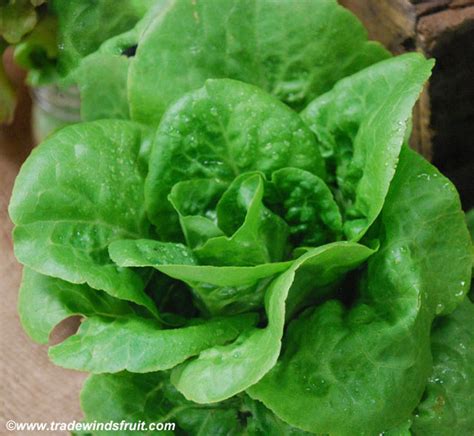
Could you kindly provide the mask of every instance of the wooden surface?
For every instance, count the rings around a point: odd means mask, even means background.
[[[12,225],[8,217],[7,208],[14,180],[20,166],[31,150],[31,140],[29,128],[29,98],[24,88],[21,92],[20,104],[16,112],[16,121],[12,126],[0,127],[0,294],[2,300],[0,318],[0,347],[1,351],[0,364],[0,434],[11,435],[38,434],[34,432],[6,432],[5,422],[10,419],[19,422],[68,422],[82,419],[79,404],[79,392],[84,374],[58,368],[48,361],[47,347],[34,344],[26,335],[21,328],[16,310],[18,289],[21,277],[21,267],[14,258],[11,237]],[[70,333],[71,325],[67,323],[54,332],[56,336],[63,337]],[[59,435],[68,433],[56,432],[52,433],[41,433]]]

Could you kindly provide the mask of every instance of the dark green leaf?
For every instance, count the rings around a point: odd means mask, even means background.
[[[474,415],[472,411],[472,394],[474,390],[474,304],[467,299],[451,314],[440,319],[433,329],[431,342],[433,357],[433,371],[427,385],[423,400],[417,408],[412,428],[413,435],[419,436],[442,436],[447,434],[468,435],[474,430]]]
[[[2,38],[10,44],[15,44],[19,42],[23,36],[33,29],[37,22],[37,14],[35,6],[31,0],[7,0],[0,3],[0,38]]]
[[[115,423],[143,421],[147,423],[176,423],[175,434],[197,436],[238,436],[242,435],[255,436],[261,435],[280,436],[302,436],[306,433],[293,428],[281,421],[260,403],[254,401],[247,396],[233,398],[227,401],[217,404],[200,405],[186,400],[169,382],[168,375],[163,373],[135,374],[123,372],[118,374],[110,374],[94,375],[88,378],[81,395],[81,402],[88,422],[107,422],[112,419]],[[120,435],[146,435],[155,433],[139,431],[122,431]],[[100,436],[106,432],[98,432],[94,435]]]

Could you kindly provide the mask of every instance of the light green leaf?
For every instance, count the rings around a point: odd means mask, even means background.
[[[273,276],[289,268],[293,262],[284,262],[263,264],[255,266],[227,266],[193,265],[193,254],[179,244],[164,243],[157,241],[123,240],[113,242],[109,248],[110,257],[121,267],[152,267],[173,278],[184,282],[189,285],[201,304],[204,310],[211,314],[226,314],[239,313],[257,308],[261,305],[266,287]]]
[[[152,267],[176,279],[186,281],[200,281],[219,286],[236,286],[247,280],[255,280],[282,272],[290,266],[293,262],[279,262],[247,267],[213,266],[193,265],[191,254],[179,244],[164,243],[157,241],[123,240],[114,242],[109,246],[110,257],[121,267]],[[166,249],[166,256],[162,248],[168,248],[176,245],[176,250],[170,252]],[[161,251],[162,255],[155,255]]]
[[[102,121],[66,127],[50,137],[34,151],[23,166],[16,181],[9,209],[12,220],[16,226],[14,231],[15,253],[20,262],[38,272],[78,284],[86,283],[93,288],[103,290],[117,298],[131,301],[144,306],[156,315],[156,309],[150,298],[143,292],[144,278],[135,271],[116,267],[108,256],[108,245],[116,239],[148,237],[150,227],[145,215],[143,192],[146,167],[141,157],[141,147],[146,138],[146,131],[134,123],[122,121]]]
[[[151,266],[157,268],[168,265],[195,265],[196,261],[192,251],[182,244],[168,243],[152,240],[118,240],[111,243],[109,247],[109,253],[112,260],[118,265],[122,267],[140,267]]]
[[[131,64],[129,93],[131,102],[132,117],[140,122],[156,124],[170,104],[186,92],[200,88],[208,78],[232,78],[257,85],[294,108],[300,109],[317,96],[329,90],[340,79],[390,55],[379,45],[368,41],[365,29],[351,13],[338,5],[335,0],[281,0],[277,2],[270,0],[222,0],[215,2],[184,0],[170,3],[163,15],[154,20],[139,44],[136,57]]]
[[[37,273],[25,266],[19,293],[18,311],[23,328],[34,342],[47,343],[49,335],[54,327],[62,320],[74,315],[92,316],[96,315],[105,316],[117,316],[130,315],[134,313],[130,305],[124,301],[111,297],[103,292],[92,289],[86,285],[78,285]]]
[[[150,160],[150,169],[147,178],[145,195],[148,213],[151,220],[157,227],[160,235],[164,240],[176,237],[177,229],[177,216],[167,199],[172,188],[177,182],[201,178],[219,179],[228,183],[241,173],[257,170],[268,176],[275,170],[289,166],[304,169],[322,177],[325,173],[323,161],[319,154],[313,134],[304,124],[298,115],[280,102],[256,87],[235,81],[222,79],[207,81],[204,87],[183,97],[167,111],[158,129]]]
[[[474,416],[472,412],[472,394],[474,390],[474,304],[467,299],[451,314],[444,318],[440,318],[433,328],[431,343],[433,358],[433,371],[427,385],[423,400],[416,410],[412,430],[413,434],[417,436],[440,436],[448,434],[465,435],[470,434],[474,428]]]
[[[218,236],[210,239],[193,251],[202,264],[237,266],[249,266],[281,261],[285,256],[287,249],[288,226],[280,217],[269,210],[263,205],[264,185],[264,179],[260,173],[245,173],[236,177],[217,204],[217,219],[219,228],[228,236]]]
[[[338,82],[334,89],[312,102],[302,113],[302,117],[316,134],[321,152],[328,161],[328,166],[335,174],[336,178],[333,183],[339,194],[339,201],[343,207],[345,235],[351,240],[359,240],[380,213],[394,173],[408,122],[411,116],[413,107],[422,89],[424,83],[429,77],[433,62],[425,60],[422,55],[411,53],[381,62]]]
[[[74,72],[74,80],[77,84],[79,88],[81,97],[81,117],[83,121],[92,121],[100,119],[112,118],[117,119],[129,119],[129,110],[127,98],[127,81],[129,64],[129,60],[126,56],[121,56],[106,52],[98,51],[84,58],[78,67]]]
[[[268,325],[264,328],[256,328],[243,334],[233,343],[225,346],[215,347],[205,351],[196,359],[177,367],[173,372],[171,380],[177,388],[187,399],[200,403],[212,403],[226,399],[248,388],[257,382],[274,366],[280,352],[281,342],[285,320],[285,302],[295,278],[296,271],[307,261],[311,261],[313,272],[313,282],[316,288],[321,272],[327,269],[336,259],[341,265],[346,257],[353,250],[358,253],[360,262],[366,259],[371,250],[358,244],[342,243],[336,243],[323,246],[310,251],[294,262],[290,268],[275,278],[267,290],[265,296],[265,307],[268,319]],[[346,270],[355,266],[352,258]],[[343,274],[343,268],[339,268],[338,273]]]
[[[125,370],[142,373],[170,369],[189,358],[212,346],[222,345],[234,339],[243,331],[253,326],[256,320],[256,314],[247,314],[233,317],[212,320],[198,324],[175,329],[162,330],[160,324],[155,321],[133,316],[110,318],[95,316],[88,318],[81,326],[78,332],[61,343],[49,349],[49,356],[54,363],[67,368],[96,373],[112,373]]]
[[[218,236],[223,236],[224,234],[217,224],[217,215],[216,208],[219,199],[226,189],[226,184],[214,179],[196,179],[188,181],[180,182],[173,186],[168,199],[178,214],[181,228],[186,240],[187,244],[193,249],[200,247],[209,239]]]
[[[372,232],[380,238],[380,250],[368,260],[367,269],[360,278],[361,286],[358,297],[349,310],[334,300],[308,310],[289,325],[284,341],[283,351],[277,364],[259,383],[247,390],[252,397],[261,401],[285,421],[299,428],[320,433],[374,435],[396,427],[407,421],[420,399],[431,369],[430,343],[429,339],[431,323],[436,313],[453,311],[467,290],[465,283],[470,277],[470,244],[458,197],[452,184],[419,156],[407,149],[403,149],[399,165],[379,221]]]

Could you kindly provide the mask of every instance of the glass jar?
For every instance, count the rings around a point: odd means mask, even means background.
[[[50,134],[67,125],[73,124],[80,121],[80,96],[77,87],[59,88],[56,84],[32,89],[32,132],[35,143],[41,142]]]

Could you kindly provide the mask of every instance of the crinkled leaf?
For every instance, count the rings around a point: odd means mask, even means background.
[[[451,314],[444,318],[439,319],[432,332],[431,344],[433,357],[433,371],[427,385],[423,401],[417,408],[412,428],[413,435],[440,436],[448,434],[465,435],[472,433],[474,429],[474,416],[472,412],[472,395],[474,391],[474,305],[468,298]]]
[[[328,186],[318,177],[306,171],[295,168],[284,168],[273,173],[271,179],[276,198],[271,199],[275,207],[282,207],[282,216],[289,225],[292,240],[296,246],[303,245],[315,246],[340,239],[342,231],[342,220],[340,211]]]
[[[153,21],[140,43],[135,58],[132,62],[130,76],[130,93],[132,117],[142,122],[153,124],[159,121],[167,106],[186,92],[201,87],[208,78],[232,78],[257,85],[296,109],[300,109],[315,97],[329,90],[340,79],[390,55],[380,45],[367,41],[366,31],[354,16],[332,0],[281,0],[277,2],[270,0],[222,0],[217,3],[186,0],[170,3],[164,14]]]
[[[107,316],[119,316],[130,315],[135,312],[127,302],[111,297],[104,292],[92,289],[86,285],[78,285],[37,273],[25,266],[19,293],[18,311],[23,328],[32,339],[39,343],[47,343],[49,335],[54,327],[61,321],[73,315],[92,316],[96,315]]]
[[[103,290],[115,297],[137,303],[156,313],[155,305],[143,291],[144,281],[143,276],[129,269],[118,268],[108,256],[108,244],[116,239],[145,237],[149,235],[149,224],[145,215],[143,198],[145,165],[141,158],[141,147],[146,138],[146,131],[134,123],[122,121],[102,121],[66,127],[52,136],[35,149],[22,168],[16,181],[9,209],[12,220],[16,226],[14,231],[15,253],[20,262],[41,273],[79,284],[86,283],[93,288]]]
[[[342,265],[349,258],[346,271],[354,267],[354,257],[359,257],[359,263],[364,260],[373,252],[366,247],[357,244],[345,243],[333,243],[312,250],[295,261],[289,269],[278,276],[269,286],[265,295],[265,307],[268,319],[268,325],[264,328],[257,328],[242,334],[234,343],[224,346],[211,348],[200,354],[198,358],[176,368],[172,374],[172,381],[179,391],[183,393],[187,399],[200,403],[212,403],[226,399],[244,390],[257,382],[274,366],[280,352],[281,342],[285,320],[285,301],[295,278],[295,274],[299,267],[307,261],[311,261],[315,288],[319,279],[332,263],[336,262]],[[343,275],[342,267],[336,272]]]
[[[404,140],[407,123],[411,116],[413,107],[422,89],[424,83],[429,77],[433,62],[425,60],[422,55],[411,53],[381,62],[338,82],[334,89],[312,102],[302,113],[302,117],[316,134],[321,152],[328,161],[328,166],[336,178],[333,183],[338,192],[344,215],[344,230],[347,237],[352,240],[360,239],[377,217],[381,210],[393,176],[402,144]]]
[[[219,179],[228,183],[243,172],[258,170],[269,176],[277,169],[290,166],[301,168],[323,177],[325,173],[324,164],[316,146],[314,135],[304,124],[298,115],[276,99],[254,86],[230,80],[208,80],[204,87],[183,97],[167,111],[158,129],[150,161],[150,170],[147,178],[145,195],[149,217],[157,227],[161,237],[165,239],[176,237],[178,230],[177,216],[167,199],[172,188],[177,182],[199,178]]]
[[[49,355],[54,364],[68,368],[95,373],[112,373],[126,370],[132,372],[149,372],[170,369],[189,358],[212,346],[224,344],[234,339],[243,331],[254,325],[256,320],[256,315],[247,314],[228,318],[214,319],[199,324],[186,326],[181,328],[163,330],[157,321],[132,316],[112,318],[94,316],[83,322],[78,332],[60,344],[50,348]]]
[[[309,310],[289,325],[280,359],[270,373],[248,391],[252,397],[260,400],[283,420],[299,428],[320,433],[373,435],[391,429],[407,421],[420,399],[431,369],[431,358],[429,337],[431,322],[436,313],[452,311],[461,300],[467,289],[464,282],[470,279],[470,244],[458,196],[450,182],[414,152],[404,149],[380,219],[373,231],[380,239],[380,250],[369,259],[367,269],[360,281],[362,285],[358,299],[349,310],[338,301],[333,300]]]

